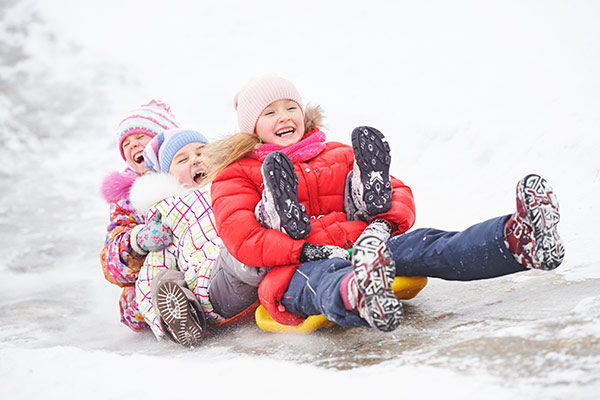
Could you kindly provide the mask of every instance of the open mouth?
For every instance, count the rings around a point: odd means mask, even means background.
[[[143,151],[138,153],[133,156],[133,159],[136,164],[140,164],[144,162],[144,160]]]
[[[198,185],[200,185],[203,181],[206,176],[206,172],[204,171],[197,171],[193,176],[193,181]]]
[[[295,128],[291,127],[285,127],[287,128],[283,128],[275,133],[276,136],[281,137],[286,135],[295,133]]]

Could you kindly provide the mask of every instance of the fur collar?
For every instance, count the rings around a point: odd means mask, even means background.
[[[135,181],[135,180],[141,176],[129,168],[122,172],[115,171],[109,174],[103,181],[101,187],[101,192],[105,200],[110,203],[122,200],[125,200],[129,198],[129,194],[131,187]]]
[[[148,209],[157,203],[164,199],[175,196],[182,196],[198,188],[187,188],[178,181],[177,177],[169,174],[161,173],[148,173],[138,178],[132,186],[130,192],[130,199],[131,203],[136,210],[143,215],[147,214]]]
[[[323,126],[324,114],[322,108],[318,105],[313,105],[307,104],[304,114],[305,118],[305,128],[307,132],[312,128],[315,127],[322,131]]]

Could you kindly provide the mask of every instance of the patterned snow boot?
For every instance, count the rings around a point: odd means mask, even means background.
[[[525,267],[546,270],[551,270],[556,268],[562,263],[565,251],[562,241],[557,232],[557,225],[560,219],[558,200],[550,184],[539,175],[531,174],[522,179],[517,186],[517,210],[506,223],[504,229],[505,241],[515,260]]]
[[[282,231],[295,240],[303,239],[310,233],[311,227],[310,220],[306,213],[306,209],[298,200],[297,191],[298,179],[291,161],[283,152],[272,152],[265,159],[262,166],[262,171],[264,186],[262,198],[255,208],[255,215],[261,226],[268,228]]]
[[[181,287],[171,280],[165,280],[158,285],[156,294],[157,298],[156,305],[158,314],[161,318],[167,334],[175,341],[184,346],[191,346],[199,344],[203,339],[206,333],[206,322],[203,313],[195,308],[188,299]]]
[[[355,159],[354,167],[350,178],[352,199],[359,213],[364,211],[370,217],[387,212],[391,208],[392,196],[392,188],[389,173],[391,158],[389,145],[381,132],[374,128],[365,126],[354,128],[352,135],[352,143]]]
[[[376,230],[365,230],[354,245],[352,257],[353,275],[349,277],[347,283],[343,281],[340,291],[345,304],[353,309],[373,327],[381,331],[388,332],[397,328],[402,321],[403,312],[401,303],[394,294],[391,287],[396,271],[395,264],[386,243],[389,233]]]

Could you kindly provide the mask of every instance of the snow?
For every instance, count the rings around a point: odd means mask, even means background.
[[[253,357],[228,358],[219,353],[206,355],[211,359],[202,359],[185,355],[173,358],[139,355],[133,359],[128,356],[102,351],[87,352],[71,347],[58,346],[40,351],[7,351],[4,355],[5,362],[24,373],[23,379],[35,379],[35,386],[23,386],[22,381],[10,381],[2,384],[4,393],[21,398],[33,398],[39,396],[39,388],[43,387],[46,398],[68,393],[87,398],[111,398],[138,397],[140,393],[139,383],[122,380],[135,369],[135,376],[154,376],[160,368],[160,380],[151,386],[151,391],[146,392],[145,398],[156,399],[164,398],[172,393],[180,393],[183,385],[203,386],[203,377],[211,376],[215,384],[226,385],[223,394],[229,398],[278,398],[301,399],[313,395],[333,395],[351,386],[354,398],[368,398],[379,395],[390,396],[389,385],[378,385],[374,388],[355,385],[355,382],[367,380],[375,373],[381,381],[394,382],[399,385],[410,382],[408,391],[402,390],[402,396],[431,396],[439,394],[439,389],[430,386],[430,379],[457,382],[451,393],[458,398],[472,398],[486,389],[489,382],[484,378],[474,384],[467,384],[466,379],[455,373],[424,367],[399,369],[392,364],[344,373]],[[313,389],[297,390],[299,379],[304,382],[327,382],[327,388],[313,393]],[[490,399],[501,399],[514,394],[514,390],[507,389],[500,392],[490,393]],[[102,371],[101,379],[112,383],[101,389],[101,396],[98,396],[98,376],[92,371]],[[245,372],[235,376],[235,384],[231,384],[231,366],[234,361],[236,370]],[[267,384],[264,377],[275,375],[275,379]],[[73,371],[88,371],[80,375],[73,376]],[[28,364],[27,359],[36,359],[35,365]]]
[[[0,242],[7,244],[0,266],[0,397],[13,399],[83,397],[90,399],[208,395],[243,396],[249,398],[368,397],[381,395],[430,398],[595,398],[600,390],[600,317],[599,310],[600,256],[596,233],[600,187],[600,76],[600,3],[591,0],[507,1],[304,1],[295,3],[265,0],[251,2],[137,1],[4,0],[0,7]],[[349,133],[356,125],[373,125],[386,134],[393,150],[392,173],[413,188],[417,205],[417,226],[456,230],[513,210],[515,183],[528,172],[540,173],[552,183],[561,204],[560,232],[567,251],[563,265],[554,272],[533,271],[483,282],[460,283],[431,280],[421,295],[406,304],[407,322],[392,334],[337,329],[308,336],[268,335],[250,324],[210,339],[201,348],[185,349],[168,342],[157,342],[150,333],[133,333],[117,321],[119,288],[104,281],[98,259],[109,211],[99,192],[100,182],[110,171],[123,168],[113,132],[123,114],[153,97],[169,102],[181,125],[194,128],[214,139],[236,131],[233,94],[249,77],[273,72],[294,81],[306,101],[325,108],[328,139],[349,143]]]

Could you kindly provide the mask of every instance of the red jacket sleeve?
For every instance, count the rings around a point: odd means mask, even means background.
[[[396,233],[403,233],[409,230],[413,226],[416,217],[414,200],[412,190],[401,181],[393,177],[390,176],[393,190],[391,207],[389,211],[376,217],[377,218],[381,218],[394,223],[398,226]]]

